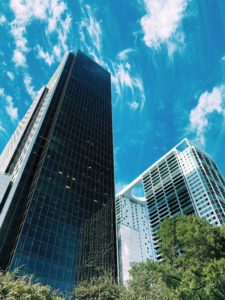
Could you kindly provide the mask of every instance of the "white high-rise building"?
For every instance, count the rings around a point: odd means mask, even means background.
[[[201,150],[186,139],[184,139],[145,171],[117,196],[117,207],[118,245],[128,245],[128,249],[132,249],[129,245],[129,238],[125,235],[120,234],[120,225],[130,221],[131,217],[125,218],[120,218],[120,211],[118,207],[121,207],[128,214],[130,205],[129,201],[125,202],[126,194],[132,195],[132,191],[137,184],[142,184],[144,191],[144,197],[142,201],[143,206],[146,202],[147,208],[146,219],[148,219],[149,233],[148,238],[150,242],[148,248],[152,250],[148,258],[161,259],[159,248],[157,233],[161,221],[170,216],[175,216],[181,214],[196,214],[197,216],[206,218],[211,224],[219,226],[225,223],[225,181],[215,163],[208,154]],[[136,262],[146,260],[137,249],[136,256],[134,255],[130,258],[127,257],[123,247],[118,247],[119,261],[122,262],[119,266],[119,270],[121,277],[125,276],[126,281],[128,277],[122,274],[127,273],[127,266],[129,260],[129,268],[131,262]],[[137,243],[141,245],[145,244],[143,237],[140,235],[141,239]],[[136,222],[141,221],[138,214]]]
[[[118,248],[118,259],[119,281],[124,284],[129,278],[129,271],[130,267],[133,262],[140,262],[145,261],[148,259],[154,259],[154,252],[152,248],[152,242],[150,226],[146,200],[144,197],[139,197],[134,195],[133,191],[138,185],[138,179],[137,179],[119,193],[117,194],[116,199],[116,216],[117,226]]]

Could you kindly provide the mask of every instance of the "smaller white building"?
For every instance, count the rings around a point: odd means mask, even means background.
[[[125,283],[129,278],[129,271],[131,267],[132,263],[145,261],[148,259],[154,259],[153,254],[151,233],[148,213],[146,201],[144,197],[135,196],[133,192],[140,182],[137,177],[137,179],[119,193],[117,194],[116,199],[116,210],[117,230],[118,252],[118,261],[119,279],[120,283]]]

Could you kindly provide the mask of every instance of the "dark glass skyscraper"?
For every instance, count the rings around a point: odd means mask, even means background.
[[[26,274],[33,274],[42,282],[62,291],[71,291],[75,281],[81,279],[87,279],[97,274],[97,270],[103,270],[116,276],[116,252],[114,202],[113,140],[112,135],[111,90],[110,74],[104,69],[81,52],[75,54],[69,53],[64,59],[47,85],[42,90],[35,100],[2,153],[0,161],[0,183],[1,187],[0,200],[0,268],[12,270],[20,266],[20,272]]]

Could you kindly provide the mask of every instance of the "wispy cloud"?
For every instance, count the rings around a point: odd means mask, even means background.
[[[135,50],[131,48],[126,48],[128,49],[125,49],[122,51],[118,53],[118,55],[119,59],[123,61],[123,60],[127,60],[128,58],[128,54],[133,53],[131,52],[135,52]]]
[[[134,102],[129,102],[127,103],[130,109],[135,111],[139,108],[141,110],[143,110],[146,99],[144,87],[142,78],[141,77],[135,69],[133,65],[133,67],[130,66],[132,65],[129,61],[128,53],[132,52],[127,50],[126,55],[122,55],[122,61],[118,60],[120,61],[111,62],[112,67],[110,68],[109,68],[112,74],[112,82],[114,86],[117,97],[121,98],[122,94],[124,93],[125,89],[129,89],[133,98],[136,98],[135,103],[137,103],[138,104],[134,104]],[[123,53],[123,50],[122,52],[119,53]]]
[[[128,103],[129,108],[134,111],[136,111],[138,109],[139,105],[134,99],[133,101]]]
[[[0,88],[0,96],[2,97],[5,93],[4,92],[4,88]]]
[[[12,72],[8,71],[7,70],[6,74],[10,80],[14,80],[14,74]]]
[[[169,0],[165,1],[159,0],[144,0],[145,9],[147,14],[141,18],[141,24],[144,36],[144,41],[147,46],[151,48],[157,49],[163,44],[167,46],[169,56],[172,56],[177,49],[184,44],[184,35],[181,29],[181,25],[189,0]]]
[[[138,75],[132,80],[134,80],[134,84],[138,91],[138,93],[140,104],[140,109],[143,110],[145,104],[146,98],[145,93],[144,86],[142,78]]]
[[[3,15],[1,15],[0,18],[0,25],[1,25],[6,22],[6,17]]]
[[[60,20],[62,15],[66,9],[67,6],[66,5],[63,1],[62,1],[55,0],[47,2],[46,0],[47,5],[44,6],[44,12],[47,17],[48,14],[49,18],[47,30],[50,34],[51,33],[57,30],[59,20]]]
[[[101,49],[101,43],[102,45],[101,38],[101,33],[102,35],[100,23],[95,17],[93,9],[89,5],[85,5],[83,9],[83,17],[80,26],[80,31],[81,33],[85,31],[87,31],[88,34],[91,38],[92,36],[92,41],[95,48],[99,53]]]
[[[206,130],[209,126],[209,118],[212,113],[216,113],[225,117],[225,85],[221,85],[213,88],[211,92],[206,91],[199,97],[197,105],[191,112],[189,118],[190,125],[189,126],[188,130],[195,133],[197,142],[204,146],[205,142],[205,134]]]
[[[15,62],[16,67],[26,67],[26,58],[23,52],[17,49],[14,50],[13,58],[14,64]]]
[[[63,52],[67,51],[68,49],[67,41],[71,23],[71,17],[67,10],[67,6],[64,1],[56,0],[36,0],[34,5],[34,1],[30,0],[10,0],[10,7],[14,14],[14,19],[11,23],[11,33],[14,38],[15,42],[15,48],[14,52],[13,59],[17,67],[26,67],[26,53],[30,50],[28,45],[27,34],[27,26],[31,24],[32,21],[37,20],[41,21],[42,23],[46,25],[45,33],[47,38],[49,38],[56,33],[57,37],[57,41],[53,48],[53,58],[59,59],[62,51]],[[44,56],[40,54],[40,58],[44,59],[49,65],[49,60]]]
[[[7,101],[6,110],[7,114],[8,114],[12,121],[16,121],[18,118],[18,109],[19,108],[15,107],[15,105],[11,96],[6,96],[6,103]]]
[[[57,60],[60,60],[62,51],[60,47],[61,46],[55,45],[53,48],[53,52]]]
[[[58,49],[60,46],[61,53],[63,53],[67,52],[69,47],[67,42],[69,33],[70,31],[72,19],[70,15],[67,12],[65,19],[61,19],[59,22],[59,26],[57,27],[56,31],[58,35],[58,42],[53,48],[54,51],[52,52],[54,53],[56,58],[59,58],[58,54],[60,53],[58,51],[56,55],[56,52],[54,49],[58,44]]]
[[[101,21],[97,19],[96,14],[96,12],[94,8],[88,5],[84,5],[82,1],[80,1],[81,13],[81,21],[79,27],[79,33],[81,44],[81,49],[87,50],[88,54],[97,62],[103,66],[107,65],[105,64],[107,63],[103,60],[102,53],[102,36]]]
[[[46,64],[48,64],[50,66],[54,63],[54,59],[55,57],[53,53],[51,55],[47,50],[46,53],[40,45],[37,45],[37,52],[38,50],[37,54],[38,58],[40,58],[44,60]]]
[[[82,0],[80,0],[81,16],[81,21],[79,27],[79,32],[81,44],[81,49],[88,53],[88,55],[94,59],[98,63],[110,71],[113,89],[115,92],[115,97],[117,104],[122,97],[122,94],[127,90],[129,90],[133,99],[138,103],[135,110],[138,108],[141,110],[143,109],[145,101],[145,93],[142,79],[140,75],[135,69],[135,65],[131,63],[129,57],[135,50],[131,48],[124,49],[117,54],[114,59],[109,60],[109,59],[105,57],[104,49],[102,39],[104,34],[103,29],[101,25],[102,21],[97,18],[97,12],[95,8],[88,5],[84,5]],[[130,109],[134,110],[134,106],[130,105],[130,103],[127,103]]]
[[[101,29],[100,20],[99,22],[95,16],[95,14],[94,9],[89,5],[84,5],[82,8],[82,18],[80,24],[80,28],[79,28],[81,40],[86,44],[87,44],[87,37],[91,37],[93,46],[98,53],[101,51],[101,47],[102,43],[101,38],[102,33]]]
[[[55,0],[51,0],[46,8],[46,15],[49,15],[49,19],[47,23],[47,27],[45,31],[47,38],[52,41],[53,46],[51,47],[51,51],[44,50],[39,44],[37,47],[37,57],[44,60],[46,64],[51,65],[56,61],[60,61],[64,53],[69,50],[68,41],[69,32],[70,32],[72,18],[71,17],[67,10],[67,5],[62,1]],[[56,33],[57,39],[56,44],[54,37]]]
[[[1,121],[0,122],[0,132],[3,132],[1,133],[6,132],[6,129],[3,125]]]
[[[10,116],[11,121],[16,121],[18,118],[18,109],[15,105],[13,101],[13,98],[10,96],[5,94],[5,92],[4,88],[0,88],[0,97],[1,97],[5,100],[6,104],[5,109],[6,109],[6,113]],[[2,124],[1,122],[0,126]]]
[[[132,89],[133,89],[133,84],[131,76],[129,72],[126,67],[126,65],[120,64],[117,67],[117,72],[116,76],[117,75],[119,79],[119,83],[120,83],[122,87],[126,86]]]
[[[37,94],[32,85],[32,79],[28,73],[25,73],[24,80],[24,82],[27,92],[31,97],[31,98],[35,98],[36,94]]]
[[[36,0],[35,3],[31,0],[10,0],[10,7],[14,15],[14,20],[10,23],[11,27],[11,35],[13,36],[15,43],[15,47],[13,51],[13,61],[16,67],[24,68],[23,75],[24,84],[29,95],[34,99],[36,92],[33,86],[31,77],[28,73],[27,58],[27,54],[30,50],[29,42],[27,38],[27,29],[33,21],[40,21],[44,27],[44,32],[51,49],[50,51],[46,51],[39,45],[36,46],[37,58],[44,60],[46,64],[51,65],[56,61],[60,60],[64,52],[68,51],[68,47],[67,42],[71,24],[71,17],[68,12],[66,2],[59,0]],[[16,114],[11,105],[8,109],[15,118]],[[7,76],[11,79],[13,79],[12,73],[8,73]]]

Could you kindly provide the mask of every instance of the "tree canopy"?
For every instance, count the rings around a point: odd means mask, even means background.
[[[193,300],[202,299],[206,300],[221,299],[225,299],[225,228],[210,225],[206,220],[195,216],[179,216],[175,218],[169,218],[162,222],[158,234],[160,242],[160,250],[164,260],[160,262],[150,261],[143,263],[135,264],[131,270],[131,279],[128,284],[128,288],[136,297],[136,299],[188,299]],[[142,292],[144,297],[139,296]],[[143,294],[147,293],[147,296]]]
[[[112,300],[123,299],[123,294],[125,290],[123,286],[117,284],[113,278],[109,275],[105,274],[99,278],[95,278],[92,280],[88,282],[86,281],[82,282],[75,288],[73,297],[77,300]]]
[[[8,273],[0,273],[0,300],[62,300],[62,298],[53,292],[50,287],[42,285],[38,283],[33,283],[32,276],[17,276],[16,272],[12,273],[6,272]]]

